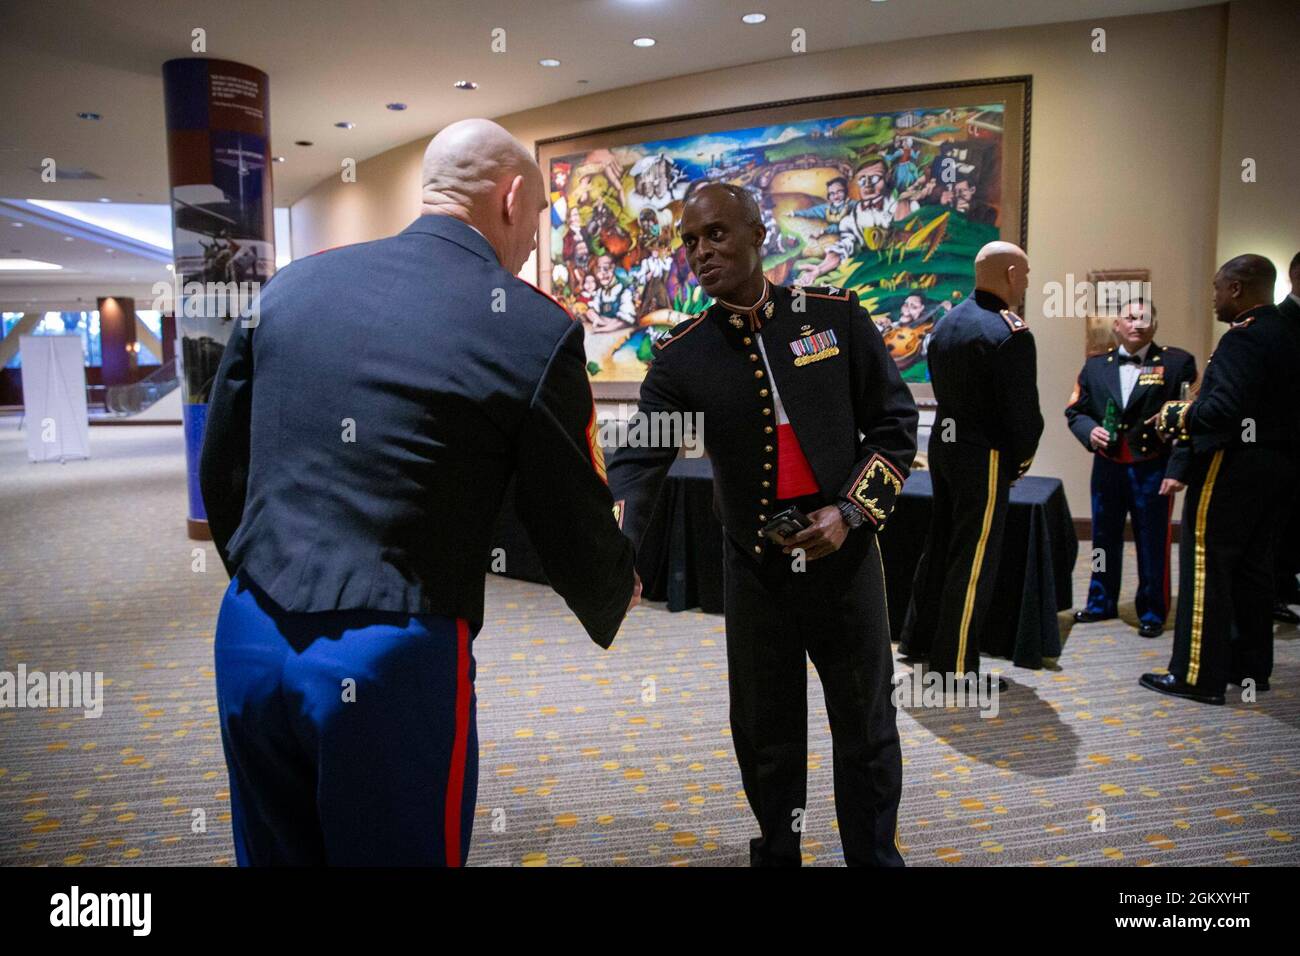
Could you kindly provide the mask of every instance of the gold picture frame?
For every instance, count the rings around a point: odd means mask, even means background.
[[[830,179],[847,183],[845,207],[861,200],[863,189],[851,172],[864,157],[884,157],[894,211],[907,194],[929,189],[883,231],[877,247],[868,239],[824,281],[854,289],[876,321],[920,405],[934,404],[926,367],[922,369],[924,331],[973,286],[973,255],[982,241],[998,237],[1025,246],[1027,233],[1028,163],[1032,78],[1015,76],[808,97],[613,126],[537,141],[536,157],[549,184],[551,202],[538,223],[537,281],[587,324],[592,389],[598,399],[635,400],[653,336],[701,305],[691,276],[684,279],[673,233],[685,193],[700,179],[732,180],[754,190],[773,221],[776,253],[763,259],[770,279],[787,283],[834,240]],[[590,345],[600,335],[610,339],[594,352]],[[804,219],[823,232],[810,237]],[[809,216],[821,208],[824,222]],[[891,344],[890,325],[899,329]]]

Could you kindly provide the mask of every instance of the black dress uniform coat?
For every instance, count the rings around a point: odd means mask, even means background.
[[[769,286],[754,308],[739,313],[719,303],[660,339],[640,393],[637,416],[666,415],[701,412],[704,444],[714,471],[715,507],[725,529],[724,564],[726,625],[733,740],[746,792],[763,835],[750,843],[754,865],[798,865],[806,801],[806,660],[811,656],[825,688],[834,740],[836,809],[848,864],[901,865],[894,837],[901,783],[901,755],[891,694],[892,665],[882,566],[874,533],[885,525],[915,454],[916,407],[868,314],[849,292],[826,288],[802,290]],[[760,533],[772,516],[793,503],[807,512],[844,499],[865,517],[837,552],[801,565]],[[626,534],[639,542],[676,449],[628,447],[613,456],[609,475]],[[778,499],[777,417],[773,384],[820,491],[788,501]]]
[[[759,532],[776,510],[776,417],[756,339],[761,335],[784,408],[828,503],[843,497],[856,505],[872,527],[883,527],[915,454],[916,407],[874,327],[852,293],[818,288],[799,290],[775,285],[753,316],[737,317],[720,304],[677,326],[656,344],[652,365],[640,389],[639,412],[699,411],[703,416],[705,446],[714,470],[716,506],[725,531],[737,547],[759,557],[769,545]],[[638,543],[645,530],[660,485],[676,454],[674,449],[621,449],[610,473],[625,533]],[[835,341],[806,362],[789,347],[791,343],[828,330]],[[770,300],[772,317],[762,314]]]
[[[1037,393],[1035,341],[1026,323],[995,295],[978,289],[937,322],[930,340],[928,358],[937,407],[928,449],[934,492],[932,521],[900,641],[906,654],[929,660],[931,670],[959,675],[979,671],[979,633],[994,589],[1010,484],[1030,468],[1044,426]]]
[[[1300,604],[1300,587],[1297,582],[1297,577],[1300,573],[1300,487],[1292,491],[1289,517],[1279,528],[1275,543],[1277,551],[1275,555],[1275,601],[1281,605]],[[1300,303],[1292,293],[1277,304],[1279,311],[1285,319],[1300,326]]]
[[[213,539],[230,574],[241,570],[285,611],[367,610],[444,614],[481,624],[491,535],[507,482],[516,477],[516,506],[551,581],[598,645],[609,646],[627,609],[633,582],[633,550],[612,518],[583,351],[583,329],[552,299],[504,270],[484,236],[453,217],[426,214],[397,236],[333,250],[294,262],[276,275],[260,297],[260,319],[252,329],[236,323],[212,390],[200,470],[201,486]]]
[[[1153,342],[1149,348],[1127,405],[1123,402],[1117,348],[1086,359],[1065,413],[1070,431],[1086,450],[1117,461],[1119,441],[1100,451],[1093,448],[1090,438],[1091,431],[1103,423],[1108,398],[1114,402],[1120,416],[1117,430],[1125,440],[1133,462],[1168,457],[1165,478],[1185,481],[1192,449],[1167,441],[1150,421],[1166,401],[1179,399],[1182,384],[1192,385],[1197,377],[1195,360],[1191,353],[1175,347],[1163,347]]]
[[[1163,432],[1190,441],[1193,452],[1182,519],[1179,601],[1170,673],[1210,695],[1222,694],[1227,683],[1249,678],[1266,683],[1272,670],[1273,544],[1275,530],[1285,519],[1296,482],[1300,427],[1300,326],[1270,304],[1246,311],[1224,334],[1206,366],[1201,388],[1192,402],[1169,402],[1162,408],[1158,422]]]

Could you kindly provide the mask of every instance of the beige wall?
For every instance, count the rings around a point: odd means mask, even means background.
[[[1203,363],[1211,338],[1205,290],[1217,255],[1221,110],[1229,19],[1226,5],[1160,15],[1093,21],[898,42],[795,57],[596,94],[496,119],[525,142],[611,125],[796,97],[907,85],[1025,74],[1033,75],[1028,244],[1033,272],[1026,311],[1039,345],[1039,390],[1048,426],[1032,473],[1062,477],[1075,516],[1088,516],[1088,458],[1066,429],[1062,411],[1083,358],[1083,330],[1078,319],[1042,319],[1043,283],[1085,277],[1089,269],[1149,267],[1161,316],[1161,341],[1191,349]],[[360,164],[357,183],[324,182],[293,207],[294,255],[397,232],[418,214],[418,173],[423,139]],[[1249,63],[1250,40],[1276,11],[1250,11],[1233,30],[1241,77],[1228,84],[1229,95],[1247,100],[1269,90],[1267,75],[1291,69],[1281,51],[1265,64]],[[1297,204],[1270,209],[1278,194],[1268,187],[1251,194],[1260,214],[1234,215],[1244,242],[1261,216],[1293,228]],[[1249,129],[1270,142],[1252,144],[1261,157],[1280,154],[1281,121]],[[1091,53],[1091,30],[1099,25],[1107,30],[1107,53]],[[1281,50],[1298,48],[1294,36]],[[1273,0],[1239,0],[1261,6]]]
[[[1268,256],[1284,274],[1292,257],[1300,250],[1300,71],[1296,67],[1300,41],[1300,10],[1294,0],[1254,0],[1248,3],[1233,3],[1229,10],[1224,89],[1216,263],[1249,251]],[[1248,183],[1242,181],[1242,161],[1248,158],[1256,160],[1256,182]],[[1290,289],[1284,275],[1279,276],[1279,294]]]

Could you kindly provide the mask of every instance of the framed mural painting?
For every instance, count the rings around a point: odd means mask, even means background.
[[[585,325],[589,377],[598,399],[635,399],[657,338],[711,302],[692,274],[676,230],[684,203],[694,188],[720,180],[751,191],[768,227],[762,258],[769,281],[787,285],[831,285],[852,290],[872,316],[903,376],[921,403],[932,401],[926,352],[932,326],[972,289],[974,253],[997,237],[1025,245],[1031,78],[1012,77],[960,83],[871,91],[779,102],[603,129],[538,142],[537,159],[549,182],[550,203],[539,228],[537,281]]]
[[[1092,290],[1092,307],[1086,316],[1085,335],[1085,357],[1089,358],[1106,352],[1117,344],[1113,332],[1114,321],[1124,306],[1134,299],[1141,298],[1151,301],[1151,274],[1148,268],[1093,270],[1088,273],[1088,289]]]

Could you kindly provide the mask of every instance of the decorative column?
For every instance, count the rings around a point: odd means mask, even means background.
[[[100,326],[102,385],[106,388],[111,386],[131,384],[137,380],[137,362],[135,300],[127,297],[104,297],[96,299]]]
[[[163,65],[174,246],[174,305],[178,336],[189,493],[187,524],[191,539],[210,538],[197,479],[209,393],[227,340],[236,322],[256,323],[245,308],[275,269],[267,75],[257,69],[229,61],[187,58],[171,60]]]

